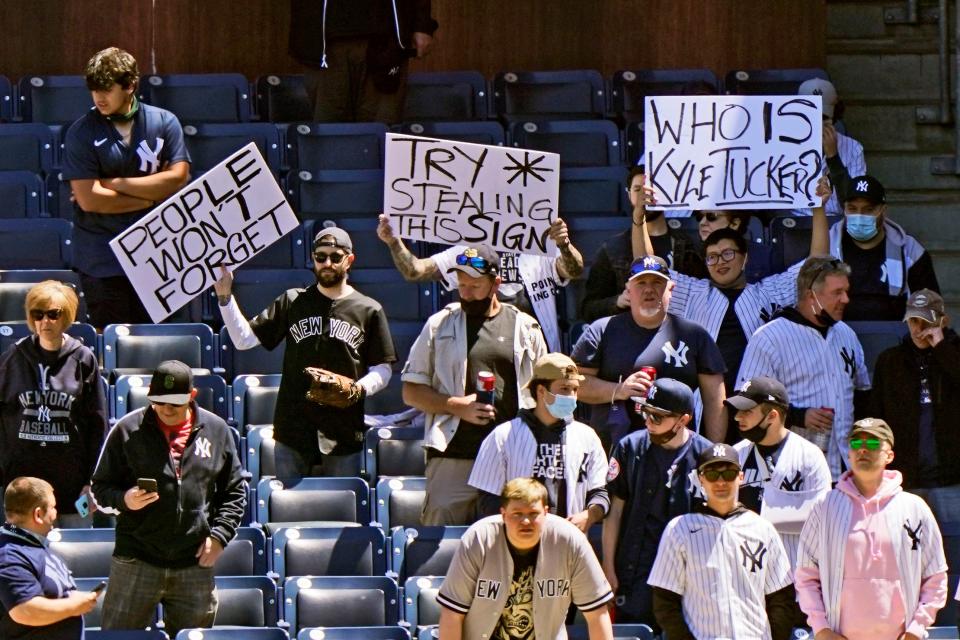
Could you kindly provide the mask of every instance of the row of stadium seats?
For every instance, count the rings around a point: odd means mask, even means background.
[[[774,69],[729,71],[722,82],[708,69],[622,70],[605,79],[597,70],[536,71],[503,71],[489,81],[478,71],[410,73],[404,114],[407,121],[436,120],[481,120],[493,117],[508,121],[547,117],[554,119],[614,117],[627,121],[642,117],[644,96],[688,93],[691,83],[696,83],[698,92],[763,95],[794,94],[805,79],[829,76],[821,69]],[[296,122],[311,120],[311,109],[301,75],[264,75],[252,83],[239,73],[144,75],[139,84],[139,97],[146,103],[159,105],[176,113],[185,124],[261,121]],[[23,76],[16,85],[0,75],[0,120],[46,123],[50,125],[68,125],[91,107],[90,95],[82,76]]]

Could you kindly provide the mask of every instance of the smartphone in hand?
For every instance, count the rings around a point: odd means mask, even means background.
[[[84,493],[76,500],[74,505],[76,509],[78,514],[82,517],[86,518],[90,513],[90,503],[88,494]]]
[[[158,492],[158,487],[156,479],[152,478],[138,478],[137,483],[138,488],[143,491],[148,492]]]
[[[105,589],[107,585],[107,581],[103,580],[96,586],[92,589],[92,592],[95,593],[99,594],[100,593]]]

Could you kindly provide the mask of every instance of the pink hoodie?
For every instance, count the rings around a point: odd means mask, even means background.
[[[912,620],[906,625],[900,574],[882,510],[889,500],[902,491],[902,476],[898,471],[884,471],[883,479],[876,494],[869,499],[862,496],[853,481],[850,472],[843,474],[836,488],[846,494],[854,503],[845,553],[841,596],[839,633],[849,640],[873,640],[899,637],[905,630],[919,637],[924,637],[924,629],[933,624],[938,606],[919,606]],[[947,590],[947,577],[944,572],[925,578],[920,589],[920,602],[935,602],[937,593]],[[809,613],[815,632],[826,627],[826,618],[822,602],[818,602],[818,611]]]

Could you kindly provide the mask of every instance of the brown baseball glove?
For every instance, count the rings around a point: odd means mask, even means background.
[[[311,379],[311,385],[306,394],[307,399],[320,404],[343,409],[351,406],[361,399],[363,390],[361,386],[350,378],[321,368],[308,367],[303,370]]]

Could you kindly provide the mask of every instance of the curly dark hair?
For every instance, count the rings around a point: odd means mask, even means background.
[[[95,54],[88,62],[84,70],[86,86],[91,91],[106,91],[116,84],[127,90],[139,81],[139,72],[136,60],[130,53],[116,47],[110,47]]]

